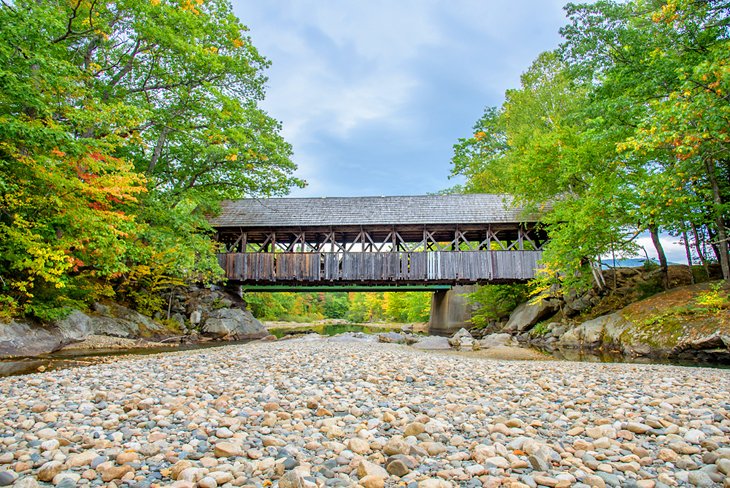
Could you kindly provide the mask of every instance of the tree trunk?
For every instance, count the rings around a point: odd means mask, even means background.
[[[719,258],[720,263],[724,280],[730,280],[730,262],[728,250],[728,236],[721,210],[720,210],[723,202],[715,170],[715,165],[710,161],[706,160],[705,165],[713,193],[713,197],[714,207],[713,212],[715,219],[715,224],[717,228],[717,242]]]
[[[691,284],[695,284],[695,281],[693,271],[693,262],[691,252],[687,231],[683,229],[682,236],[685,248],[688,266],[690,274]]]
[[[656,249],[661,271],[662,277],[662,284],[664,289],[668,289],[669,284],[668,275],[668,265],[666,256],[662,245],[659,236],[658,227],[653,224],[649,225],[649,229],[653,244]]]
[[[165,144],[167,136],[169,132],[169,127],[164,126],[161,131],[154,149],[152,157],[148,166],[147,174],[151,176],[160,157]]]
[[[693,222],[691,225],[695,242],[695,248],[698,254],[698,256],[706,273],[708,281],[710,279],[710,275],[709,264],[703,251],[702,248],[698,231],[696,226]]]

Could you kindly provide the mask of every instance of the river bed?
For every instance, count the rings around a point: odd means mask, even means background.
[[[204,349],[247,343],[252,341],[212,341],[205,342],[157,347],[140,347],[125,349],[83,349],[73,348],[35,357],[17,358],[0,360],[0,377],[109,363],[123,358],[181,351]],[[497,351],[492,356],[486,350],[471,352],[446,351],[462,355],[488,359],[511,360],[556,360],[604,363],[672,364],[670,365],[722,368],[730,368],[730,365],[678,360],[666,360],[640,357],[628,358],[618,353],[599,351],[580,351],[576,350],[544,351],[534,348],[513,348],[509,350]],[[304,324],[277,324],[268,327],[269,332],[278,339],[311,333],[327,336],[358,332],[373,334],[402,331],[399,324],[350,324],[346,323]]]

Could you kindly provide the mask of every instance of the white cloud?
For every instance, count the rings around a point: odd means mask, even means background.
[[[253,43],[272,63],[264,108],[283,123],[283,135],[293,145],[300,175],[309,181],[308,195],[319,189],[326,195],[355,193],[352,185],[360,182],[334,181],[330,168],[342,163],[336,154],[327,156],[317,151],[323,141],[335,141],[342,146],[340,159],[353,151],[395,143],[405,148],[396,161],[379,161],[377,153],[372,156],[373,164],[362,178],[370,178],[370,187],[377,186],[377,164],[407,166],[412,174],[428,172],[441,175],[441,188],[451,185],[444,177],[448,172],[450,145],[470,127],[485,105],[498,103],[505,89],[517,85],[519,76],[540,51],[552,48],[557,44],[557,28],[563,20],[556,0],[513,0],[509,1],[457,0],[447,3],[434,0],[372,0],[365,2],[273,0],[233,0],[235,12],[250,29]],[[408,146],[436,140],[442,141],[432,160],[424,160],[417,151],[409,151]],[[435,189],[422,187],[433,178],[422,178],[397,193],[423,193]],[[374,136],[363,129],[378,126],[394,136],[388,140],[366,139]],[[443,125],[426,123],[440,118],[460,129],[444,137]],[[475,98],[466,112],[465,89]]]

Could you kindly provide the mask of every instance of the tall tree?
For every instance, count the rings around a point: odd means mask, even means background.
[[[127,278],[148,273],[168,273],[187,278],[213,277],[219,272],[204,213],[214,211],[220,200],[254,194],[279,194],[302,182],[292,176],[291,148],[281,137],[279,124],[257,106],[264,94],[266,60],[255,49],[227,0],[127,0],[103,3],[92,0],[20,0],[0,5],[0,165],[0,297],[5,309],[49,318],[57,310],[115,292]]]

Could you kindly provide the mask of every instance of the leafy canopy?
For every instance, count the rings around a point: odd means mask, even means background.
[[[220,275],[204,214],[215,211],[221,199],[285,193],[291,187],[304,183],[292,176],[291,148],[280,136],[280,125],[257,106],[264,96],[266,61],[254,47],[226,0],[128,0],[100,3],[95,0],[41,1],[20,0],[0,5],[0,153],[0,300],[5,315],[24,313],[47,319],[88,301],[120,293],[131,299],[146,289],[144,283],[173,283],[177,279],[211,279]]]

